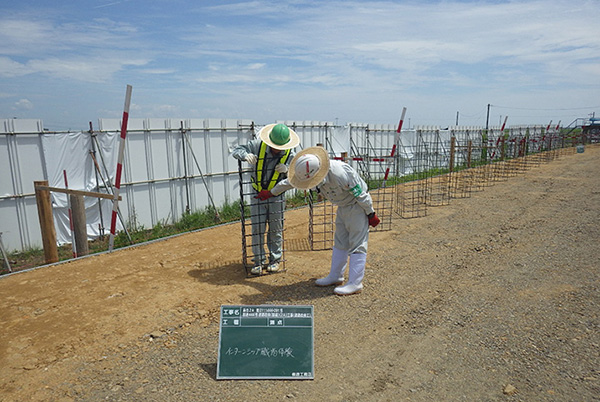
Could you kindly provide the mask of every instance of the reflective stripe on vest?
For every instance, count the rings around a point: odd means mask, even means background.
[[[258,157],[258,161],[256,169],[256,179],[252,176],[252,185],[255,190],[259,192],[263,190],[262,185],[262,179],[266,169],[265,159],[268,146],[265,142],[262,142],[260,148]],[[267,190],[271,190],[275,185],[278,181],[280,174],[275,169],[271,178],[268,185]],[[291,150],[285,150],[283,155],[280,159],[278,163],[285,164],[290,154]]]

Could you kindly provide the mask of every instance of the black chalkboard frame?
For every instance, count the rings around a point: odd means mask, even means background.
[[[314,307],[310,305],[221,305],[218,357],[216,378],[220,380],[227,379],[263,379],[314,380]]]

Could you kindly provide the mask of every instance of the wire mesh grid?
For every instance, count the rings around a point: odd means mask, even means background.
[[[473,183],[473,172],[470,168],[469,170],[472,153],[472,142],[465,137],[467,136],[459,136],[453,135],[451,139],[449,168],[451,177],[450,194],[451,198],[467,198],[471,196],[471,190]]]
[[[335,228],[335,214],[337,209],[335,205],[324,199],[317,191],[310,191],[308,199],[309,203],[309,241],[311,250],[326,250],[333,249]]]
[[[285,196],[275,197],[262,202],[255,198],[257,193],[252,184],[253,169],[243,169],[240,160],[238,166],[240,197],[241,227],[242,233],[242,260],[247,276],[251,275],[252,268],[259,264],[262,268],[259,275],[267,274],[266,267],[270,262],[279,262],[279,272],[285,271],[285,222]],[[279,241],[281,255],[274,255],[271,251],[279,252],[269,248],[269,242],[276,249]]]
[[[396,190],[394,186],[383,186],[370,191],[374,209],[380,221],[379,225],[376,227],[371,227],[369,231],[387,231],[392,229],[395,194]]]
[[[550,135],[541,127],[534,127],[532,136],[533,144],[532,148],[534,165],[539,167],[542,163],[546,163],[552,160],[553,158],[552,152],[549,150],[552,145],[552,140]]]
[[[529,168],[527,164],[526,153],[526,131],[520,128],[511,131],[510,136],[510,140],[512,149],[511,152],[512,158],[510,161],[511,167],[510,165],[511,172],[515,175],[521,174],[525,172]]]
[[[449,146],[441,139],[439,129],[432,130],[417,130],[417,134],[422,140],[427,159],[427,167],[426,171],[427,175],[426,202],[428,206],[439,206],[448,205],[450,201],[451,178],[449,174]]]
[[[484,141],[484,134],[482,129],[476,129],[472,130],[466,130],[465,135],[471,149],[468,159],[468,165],[470,174],[472,179],[471,186],[471,191],[482,191],[488,184],[488,179],[489,175],[486,163],[485,165],[487,152],[486,147],[487,140]]]
[[[394,203],[396,190],[393,184],[397,177],[395,159],[393,154],[395,148],[387,148],[377,147],[370,143],[368,136],[367,139],[367,148],[358,148],[363,162],[359,165],[361,169],[360,175],[366,182],[368,186],[368,190],[372,198],[373,207],[377,215],[380,220],[380,224],[374,228],[370,228],[371,231],[386,231],[392,229],[392,225],[394,209]]]
[[[427,212],[426,195],[427,191],[426,168],[426,164],[427,160],[422,139],[414,130],[407,132],[402,132],[398,138],[397,169],[397,173],[399,177],[400,183],[395,186],[396,190],[395,205],[395,213],[404,218],[416,218],[426,216]]]
[[[496,132],[492,129],[490,129],[488,134],[487,155],[490,171],[489,181],[492,182],[504,181],[508,178],[506,174],[506,166],[504,158],[505,152],[505,139],[504,135],[501,131]]]

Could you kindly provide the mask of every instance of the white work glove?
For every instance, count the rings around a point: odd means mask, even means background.
[[[276,165],[275,169],[278,173],[283,174],[287,173],[288,171],[288,167],[284,164],[280,163]]]
[[[245,158],[246,162],[247,162],[252,165],[256,164],[258,159],[257,156],[251,153],[248,153]]]

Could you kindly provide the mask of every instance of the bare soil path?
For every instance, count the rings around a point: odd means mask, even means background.
[[[238,223],[0,278],[0,400],[5,401],[248,401],[252,400],[345,401],[518,401],[600,401],[600,146],[588,146],[583,154],[572,153],[476,192],[469,198],[453,199],[448,206],[429,208],[427,217],[395,220],[392,231],[371,233],[365,288],[360,295],[337,297],[330,288],[316,288],[312,281],[328,272],[331,251],[308,251],[306,208],[286,214],[287,272],[247,279],[241,264],[240,228]],[[315,380],[306,381],[219,381],[215,379],[218,339],[218,316],[220,304],[312,304],[315,310]]]

